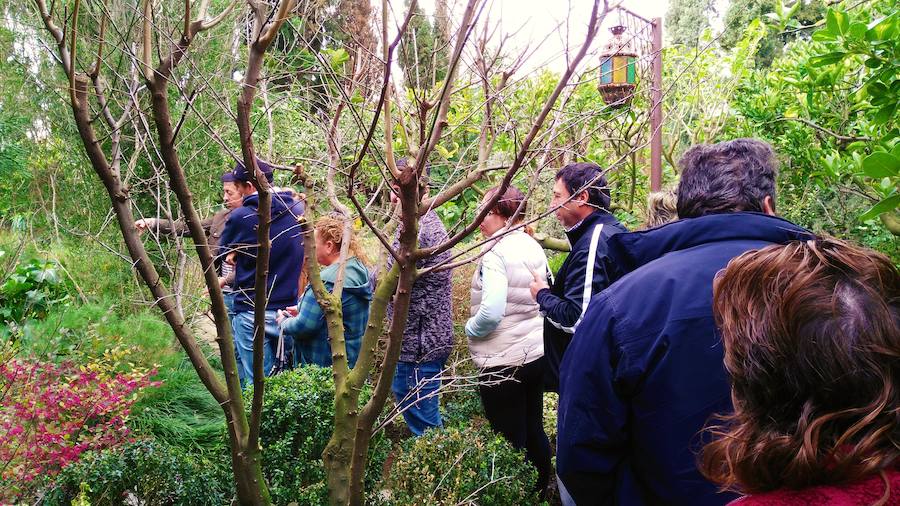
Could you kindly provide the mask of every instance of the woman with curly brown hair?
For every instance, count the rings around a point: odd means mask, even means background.
[[[723,417],[723,424],[709,430],[716,439],[704,448],[699,465],[705,475],[725,488],[751,494],[734,502],[742,506],[794,504],[839,505],[900,505],[900,271],[885,256],[828,238],[768,247],[733,258],[714,283],[714,312],[724,341],[726,367],[732,379],[733,414]]]

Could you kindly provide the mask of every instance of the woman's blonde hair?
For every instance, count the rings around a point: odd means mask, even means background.
[[[325,241],[332,241],[339,249],[342,245],[343,233],[344,225],[346,218],[339,214],[335,213],[331,213],[317,219],[315,223],[315,233]],[[363,251],[360,245],[357,237],[351,226],[349,252],[351,257],[355,256],[367,267],[371,265],[369,260]]]
[[[647,210],[644,228],[649,229],[677,220],[678,218],[676,207],[677,201],[677,197],[674,191],[670,190],[649,193],[647,200]]]

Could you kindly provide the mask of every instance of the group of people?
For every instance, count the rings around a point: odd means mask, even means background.
[[[768,144],[752,138],[691,147],[680,160],[680,182],[672,197],[658,197],[653,227],[629,233],[610,211],[610,196],[601,167],[588,163],[569,164],[556,172],[550,205],[566,232],[571,251],[554,277],[543,249],[522,223],[529,202],[515,186],[487,191],[481,205],[492,205],[480,226],[484,239],[471,287],[471,315],[464,328],[471,356],[481,375],[479,391],[489,425],[523,451],[539,472],[538,491],[545,494],[554,474],[563,504],[779,505],[783,504],[900,505],[900,270],[886,256],[841,241],[818,236],[776,215],[776,156]],[[450,271],[430,270],[416,280],[393,390],[407,424],[415,435],[442,425],[437,394],[442,370],[453,346]],[[208,226],[221,251],[237,250],[233,269],[222,263],[223,283],[234,297],[233,324],[239,359],[245,365],[252,341],[252,295],[255,259],[239,246],[255,245],[255,202],[241,166],[222,177],[230,215],[213,217]],[[295,302],[300,264],[279,269],[277,255],[302,255],[300,236],[287,230],[277,251],[273,240],[272,332],[266,327],[266,359],[279,334],[291,335],[296,363],[331,364],[323,315],[308,288],[300,299],[296,316],[280,317]],[[355,363],[374,282],[362,250],[350,243],[342,299],[348,359]],[[316,222],[316,251],[327,287],[340,257],[343,220],[327,216]],[[551,447],[543,428],[543,395],[547,391],[559,392],[556,467],[551,464]],[[420,248],[446,241],[447,231],[433,210],[426,213],[418,226]],[[302,210],[302,205],[286,192],[273,207],[273,231],[279,218]],[[449,252],[420,261],[420,270],[447,262]]]

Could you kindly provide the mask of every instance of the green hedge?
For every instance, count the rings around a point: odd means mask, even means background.
[[[525,460],[523,453],[512,448],[504,438],[494,433],[485,424],[478,427],[451,428],[444,430],[431,430],[422,436],[408,440],[394,462],[389,477],[390,497],[383,497],[384,501],[395,506],[477,504],[497,506],[537,504],[538,500],[534,491],[537,479],[537,473],[533,466]]]
[[[267,379],[260,436],[263,452],[263,473],[268,483],[273,502],[278,505],[293,502],[303,505],[327,504],[327,492],[324,469],[321,455],[331,436],[334,414],[334,388],[331,369],[312,366],[305,366]],[[372,439],[366,478],[366,490],[374,492],[381,479],[383,465],[389,450],[389,442],[380,431]],[[367,388],[363,390],[362,401],[366,401],[371,391]],[[248,407],[252,392],[248,389],[245,395]]]
[[[126,501],[147,506],[166,505],[220,505],[229,503],[233,495],[230,472],[220,464],[202,461],[192,458],[180,450],[152,440],[146,440],[128,444],[118,448],[83,455],[79,462],[65,468],[43,499],[43,504],[50,506],[71,504],[76,500],[84,505],[85,501],[94,506],[122,504]]]

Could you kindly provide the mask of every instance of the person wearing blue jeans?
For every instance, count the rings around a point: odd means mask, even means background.
[[[417,436],[422,435],[428,428],[439,428],[443,426],[439,407],[438,390],[441,384],[441,375],[446,359],[419,363],[407,362],[398,362],[397,370],[394,378],[392,387],[398,403],[398,407],[412,433]]]
[[[443,426],[440,415],[438,390],[440,386],[440,373],[453,347],[453,321],[451,296],[452,270],[429,272],[417,278],[411,290],[411,298],[407,321],[404,329],[401,353],[392,387],[395,399],[411,431],[417,436],[432,427],[439,428]],[[439,245],[448,239],[447,231],[437,214],[431,209],[419,220],[418,243],[422,249]],[[418,261],[415,267],[420,270],[446,263],[452,256],[452,252],[449,251]],[[406,159],[399,159],[396,165],[402,170],[408,163]],[[426,194],[427,186],[421,178],[420,194]],[[396,194],[399,189],[394,186],[391,199],[396,202]],[[393,306],[388,312],[393,318]],[[388,255],[389,263],[394,259]],[[395,249],[400,244],[395,241]]]
[[[239,349],[238,350],[237,339],[234,335],[234,330],[233,321],[235,312],[234,309],[234,305],[235,293],[231,291],[225,291],[223,288],[223,297],[229,320],[229,322],[232,326],[233,340],[235,356],[239,378],[242,386],[245,384],[245,374],[244,372]],[[231,268],[233,272],[233,266]]]
[[[240,161],[232,172],[236,187],[243,196],[242,206],[232,211],[225,225],[220,241],[220,253],[234,264],[232,329],[242,376],[242,385],[253,384],[253,345],[257,238],[259,197],[250,181],[250,172]],[[298,285],[304,254],[302,235],[296,219],[304,212],[303,204],[295,200],[290,191],[276,191],[271,193],[271,208],[269,236],[271,246],[266,286],[267,298],[264,346],[264,374],[270,375],[275,364],[280,331],[276,321],[277,311],[296,303],[298,291]],[[273,179],[271,166],[258,159],[255,163],[271,185]],[[293,347],[292,339],[286,337],[284,351],[289,352]]]
[[[232,319],[236,356],[239,366],[239,375],[243,387],[253,378],[253,345],[254,313],[250,311],[236,312]],[[263,369],[266,376],[270,374],[275,364],[278,344],[281,332],[276,320],[277,312],[267,310],[265,319],[264,354]],[[284,351],[293,350],[293,339],[288,335],[284,335],[285,342]]]

